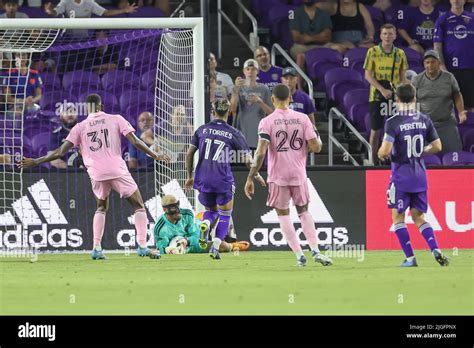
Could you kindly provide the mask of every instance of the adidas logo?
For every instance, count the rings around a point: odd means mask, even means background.
[[[43,179],[41,179],[27,189],[28,193],[12,203],[11,207],[14,213],[8,211],[0,215],[0,228],[6,228],[0,231],[0,248],[4,247],[9,248],[24,248],[28,247],[43,248],[50,246],[57,248],[70,247],[77,248],[83,244],[82,233],[79,229],[68,229],[69,224],[51,192]]]
[[[308,206],[308,210],[312,217],[315,223],[319,223],[334,224],[334,220],[319,194],[309,178],[307,178],[310,198],[310,202]],[[251,231],[250,236],[251,243],[258,247],[273,245],[274,246],[281,246],[288,245],[279,227],[275,228],[255,228]],[[349,242],[348,231],[346,227],[317,227],[316,229],[319,245],[334,245],[338,246],[347,244]],[[261,216],[261,221],[265,224],[279,224],[278,216],[275,209],[273,209]],[[292,201],[290,203],[290,218],[293,223],[300,223],[297,211]],[[307,241],[302,239],[305,235],[300,227],[296,231],[302,246],[307,245]]]

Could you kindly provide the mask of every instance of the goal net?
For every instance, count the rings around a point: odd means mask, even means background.
[[[83,190],[78,174],[84,170],[80,155],[73,151],[59,162],[42,165],[33,172],[17,170],[15,162],[23,157],[39,157],[58,146],[62,129],[86,118],[85,97],[92,92],[101,95],[106,112],[120,114],[130,122],[137,132],[156,152],[166,154],[172,159],[169,164],[155,163],[148,158],[130,152],[128,144],[124,140],[122,151],[125,160],[139,171],[137,179],[139,185],[154,188],[155,196],[145,202],[152,219],[162,214],[160,197],[165,194],[175,194],[183,206],[195,210],[196,200],[193,192],[185,193],[185,154],[194,130],[204,122],[204,63],[202,29],[202,18],[155,19],[95,19],[0,20],[0,154],[0,228],[16,225],[25,228],[32,224],[52,223],[62,218],[38,215],[38,203],[31,190],[23,185],[28,176],[44,178],[60,171],[68,171],[65,181],[57,182],[66,190]],[[72,222],[68,211],[63,211],[64,221]],[[35,98],[38,87],[41,92],[40,98]],[[49,208],[58,203],[49,201]]]

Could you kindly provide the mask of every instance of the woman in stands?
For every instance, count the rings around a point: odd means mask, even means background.
[[[373,46],[374,35],[375,31],[373,23],[370,14],[365,6],[357,1],[353,0],[339,0],[336,2],[320,2],[317,6],[331,14],[332,27],[332,43],[328,46],[343,54],[349,49],[355,47],[365,47],[369,48]]]

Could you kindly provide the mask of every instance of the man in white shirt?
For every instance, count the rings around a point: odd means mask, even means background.
[[[104,8],[98,4],[93,0],[61,0],[57,6],[53,8],[52,2],[45,5],[45,11],[48,15],[55,16],[60,14],[64,14],[70,18],[90,18],[92,14],[99,16],[105,16],[107,17],[120,15],[126,13],[132,13],[136,11],[137,7],[135,3],[129,5],[122,9],[108,10]]]

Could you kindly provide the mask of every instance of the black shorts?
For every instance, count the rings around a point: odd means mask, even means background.
[[[375,101],[369,102],[370,122],[371,126],[371,130],[375,130],[374,131],[382,129],[384,125],[385,116],[383,115],[383,111],[388,109],[387,108],[387,102]]]
[[[462,69],[458,70],[451,70],[456,79],[460,88],[461,93],[463,97],[465,106],[470,108],[474,107],[474,69]]]

